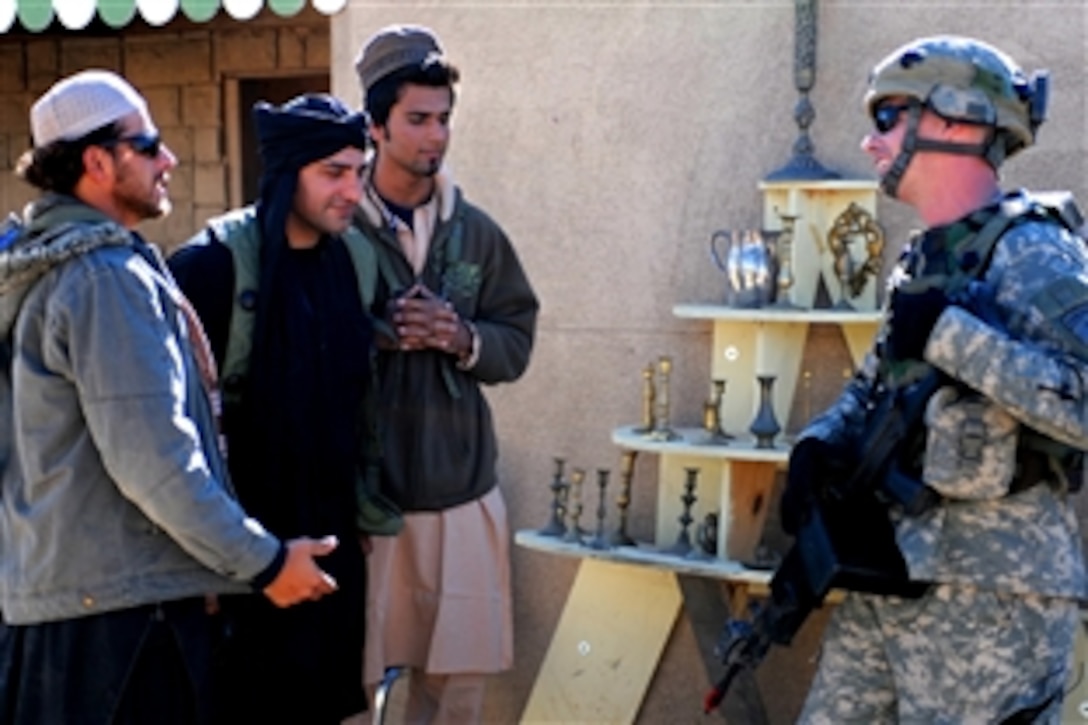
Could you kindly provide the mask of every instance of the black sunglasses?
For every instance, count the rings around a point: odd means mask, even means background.
[[[100,144],[105,147],[112,147],[122,143],[126,143],[137,153],[152,159],[157,158],[161,152],[162,142],[160,135],[156,134],[139,133],[110,140]]]
[[[876,106],[872,112],[872,119],[875,129],[881,134],[886,134],[895,128],[899,122],[902,113],[910,108],[910,103],[884,103]]]

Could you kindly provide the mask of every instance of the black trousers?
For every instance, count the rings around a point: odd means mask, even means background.
[[[285,609],[277,608],[261,594],[227,596],[220,599],[225,634],[214,664],[216,725],[237,725],[241,723],[272,723],[288,725],[334,725],[367,708],[362,679],[366,571],[362,551],[351,534],[340,536],[340,546],[318,563],[338,581],[339,589],[315,602],[304,602]]]
[[[211,691],[210,664],[218,624],[206,614],[202,598],[156,604],[68,620],[25,626],[0,625],[0,722],[13,725],[203,725],[211,720]]]

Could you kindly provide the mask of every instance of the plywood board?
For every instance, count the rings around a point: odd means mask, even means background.
[[[675,575],[670,572],[586,559],[581,565],[522,717],[524,723],[633,723],[682,604],[682,595]]]

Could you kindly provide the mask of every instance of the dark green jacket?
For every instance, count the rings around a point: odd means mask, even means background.
[[[461,369],[452,355],[432,350],[414,351],[380,350],[378,360],[380,421],[383,432],[383,492],[405,511],[444,510],[481,497],[495,485],[497,448],[490,409],[480,385],[510,382],[520,377],[527,367],[533,343],[538,302],[514,250],[503,231],[483,211],[465,201],[457,189],[454,202],[441,214],[432,238],[423,274],[417,279],[393,232],[373,206],[364,206],[355,223],[376,248],[380,271],[373,309],[375,317],[384,317],[389,300],[418,281],[449,299],[460,316],[474,325],[480,340],[478,361],[469,369]]]

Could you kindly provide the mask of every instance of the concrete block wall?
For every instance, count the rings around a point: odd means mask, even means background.
[[[61,77],[88,68],[104,68],[123,74],[147,99],[151,113],[166,142],[180,162],[169,182],[174,211],[163,219],[145,224],[141,229],[147,238],[168,248],[189,238],[208,218],[230,207],[228,173],[233,160],[227,157],[225,87],[229,79],[287,74],[303,71],[328,73],[330,56],[329,19],[308,8],[291,19],[280,18],[266,10],[249,22],[239,23],[222,17],[205,24],[194,24],[180,18],[158,30],[140,26],[104,37],[88,37],[82,34],[0,34],[0,212],[18,210],[38,193],[13,175],[19,156],[31,146],[28,119],[29,107],[37,97]]]

